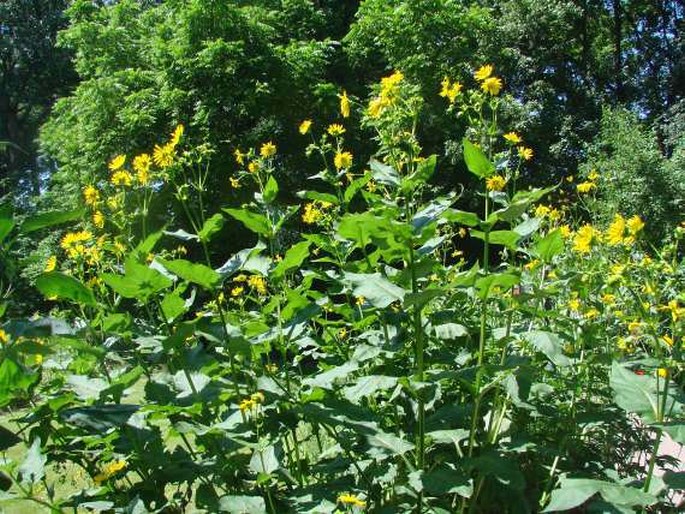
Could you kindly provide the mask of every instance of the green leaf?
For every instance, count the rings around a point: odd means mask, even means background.
[[[2,244],[3,240],[7,237],[13,228],[15,224],[14,219],[7,217],[0,217],[0,244]]]
[[[618,406],[626,411],[635,413],[640,415],[644,422],[649,423],[656,421],[658,410],[657,385],[655,377],[648,375],[639,376],[631,370],[615,361],[612,364],[610,379],[610,385],[614,393],[614,400]]]
[[[343,238],[356,242],[358,246],[363,248],[369,244],[373,236],[382,237],[392,230],[391,223],[385,218],[376,216],[369,212],[355,214],[347,214],[342,217],[338,226],[338,235]]]
[[[225,208],[224,211],[235,219],[243,223],[246,228],[260,235],[267,236],[271,235],[271,230],[267,218],[261,214],[251,211],[246,208],[240,209],[235,209]]]
[[[506,290],[520,283],[520,278],[518,275],[509,273],[494,273],[478,279],[475,283],[478,292],[478,296],[482,299],[488,299],[493,288],[497,288]]]
[[[298,243],[288,249],[283,258],[274,269],[271,274],[271,279],[276,280],[282,278],[285,274],[293,269],[299,268],[301,265],[309,255],[310,241],[304,241],[299,243]]]
[[[467,336],[468,336],[468,331],[466,327],[460,324],[456,323],[445,323],[433,327],[436,337],[442,340],[452,340]]]
[[[414,445],[406,440],[389,433],[381,432],[368,436],[368,443],[373,447],[379,448],[394,455],[402,455],[414,449]]]
[[[223,216],[219,213],[216,213],[205,221],[201,229],[198,234],[200,241],[205,242],[209,242],[213,236],[221,230],[224,224],[225,220]]]
[[[550,504],[542,512],[566,511],[581,506],[598,492],[606,502],[620,506],[632,507],[637,506],[645,507],[656,503],[657,498],[637,488],[598,480],[578,478],[560,478],[560,488],[552,492]]]
[[[263,197],[264,201],[268,204],[272,203],[276,198],[279,191],[279,187],[277,182],[273,175],[271,175],[268,180],[264,188]]]
[[[371,174],[367,174],[352,181],[346,189],[344,193],[344,202],[349,203],[354,197],[372,178]]]
[[[404,191],[408,191],[426,183],[431,177],[435,171],[437,160],[437,155],[434,154],[419,162],[416,170],[409,176],[402,180],[402,188]]]
[[[452,469],[442,464],[441,466],[431,470],[422,479],[425,488],[431,495],[442,496],[449,494],[455,494],[467,498],[471,497],[473,490],[472,480],[462,471]]]
[[[3,452],[22,441],[23,440],[13,432],[6,427],[0,426],[0,451]]]
[[[31,372],[25,369],[10,358],[5,357],[0,364],[0,409],[12,401],[18,393],[25,395],[28,390],[39,380],[39,374]]]
[[[36,279],[36,288],[47,298],[52,298],[67,299],[81,305],[92,306],[98,305],[92,291],[75,278],[58,272],[52,272],[43,274]]]
[[[214,270],[202,264],[196,263],[181,259],[170,261],[159,259],[159,261],[166,269],[185,280],[197,284],[206,289],[211,290],[215,288],[221,280],[221,276]]]
[[[69,211],[60,211],[41,214],[35,216],[28,219],[22,224],[21,229],[22,233],[30,233],[41,229],[68,222],[79,220],[85,215],[85,208],[80,208]]]
[[[453,209],[448,209],[443,215],[445,219],[453,223],[457,223],[471,227],[475,227],[479,225],[481,221],[478,215],[475,214],[475,213]]]
[[[256,473],[270,474],[276,471],[281,467],[276,452],[274,445],[269,445],[264,448],[255,448],[249,464],[251,470]]]
[[[344,389],[343,394],[350,402],[357,403],[363,398],[369,396],[374,395],[379,391],[384,391],[395,387],[398,381],[396,377],[385,376],[381,375],[369,375],[358,378],[355,384]]]
[[[227,495],[220,498],[218,506],[219,511],[231,514],[267,514],[266,505],[262,497],[254,496]]]
[[[517,232],[506,230],[498,230],[489,232],[489,244],[495,244],[502,245],[512,250],[516,250],[518,242],[521,236]],[[473,230],[469,232],[471,236],[485,241],[485,232]]]
[[[180,296],[180,292],[177,290],[166,295],[161,302],[161,307],[163,315],[168,323],[173,322],[177,317],[186,312],[187,308],[186,307],[185,300]]]
[[[366,301],[376,307],[382,308],[386,307],[395,301],[403,301],[406,291],[402,288],[392,283],[379,273],[369,274],[344,273],[343,281],[353,288],[353,294],[358,297],[364,297]]]
[[[670,489],[685,490],[685,472],[680,472],[666,471],[663,476],[663,479],[665,483]]]
[[[158,271],[149,267],[141,264],[127,262],[125,276],[106,273],[100,275],[101,279],[118,294],[126,298],[137,299],[143,302],[147,301],[151,295],[172,285],[172,281]]]
[[[495,167],[485,155],[480,148],[471,143],[468,139],[464,138],[463,141],[464,157],[468,170],[479,178],[485,178],[492,174],[495,170]]]
[[[538,351],[542,353],[553,363],[558,366],[567,366],[571,364],[570,359],[563,354],[563,343],[560,337],[553,333],[542,331],[531,331],[521,336],[527,341]]]
[[[400,177],[396,170],[390,166],[386,165],[375,159],[371,159],[369,163],[373,178],[376,182],[390,186],[396,187],[400,185]]]
[[[22,463],[18,469],[22,483],[33,483],[31,484],[39,483],[45,475],[45,464],[47,461],[47,457],[41,453],[41,439],[37,437],[35,438]]]
[[[552,258],[560,253],[564,248],[564,243],[563,238],[559,229],[557,229],[552,231],[544,237],[539,240],[535,243],[534,250],[535,255],[544,262],[547,263],[551,262]]]
[[[332,194],[315,191],[300,191],[295,194],[300,198],[306,199],[314,201],[325,202],[333,204],[338,206],[339,202],[338,197]]]

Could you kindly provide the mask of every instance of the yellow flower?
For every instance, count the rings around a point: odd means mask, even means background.
[[[0,329],[0,344],[7,344],[9,341],[9,337],[7,333],[1,328]]]
[[[596,189],[596,184],[593,182],[583,182],[578,184],[577,184],[576,188],[578,193],[581,194],[586,194],[593,190],[594,189]]]
[[[258,404],[264,403],[265,399],[265,398],[264,394],[260,391],[256,391],[258,392],[252,394],[250,397],[251,400]]]
[[[236,189],[240,188],[240,180],[234,177],[230,177],[229,180],[232,188]]]
[[[357,296],[355,300],[355,304],[358,306],[362,306],[365,302],[366,300],[364,296]]]
[[[569,226],[570,225],[563,225],[559,227],[559,228],[562,238],[566,239],[570,237],[571,235],[571,230]]]
[[[120,471],[126,468],[127,464],[126,461],[121,460],[119,461],[114,461],[105,465],[101,473],[97,474],[94,478],[95,483],[98,485],[107,480]]]
[[[338,124],[332,124],[328,126],[327,131],[329,135],[334,136],[339,136],[345,133],[347,131],[346,130],[342,125]]]
[[[170,144],[175,147],[180,141],[180,140],[184,133],[184,127],[182,124],[178,124],[174,130],[171,135]]]
[[[448,77],[445,77],[441,83],[441,90],[439,96],[446,98],[451,102],[449,103],[454,103],[457,97],[460,93],[463,87],[462,84],[457,81],[452,83]]]
[[[241,283],[242,282],[247,282],[247,276],[243,274],[239,274],[232,280],[235,282]]]
[[[669,335],[665,335],[661,337],[661,339],[667,346],[672,347],[673,347],[674,342],[672,338],[673,337],[667,336]]]
[[[73,232],[66,233],[59,244],[67,253],[72,258],[76,258],[85,255],[86,251],[85,243],[89,242],[93,237],[91,232],[83,230],[85,231]]]
[[[597,180],[599,177],[600,176],[598,172],[594,169],[590,171],[590,172],[588,175],[588,180],[593,182]]]
[[[535,217],[539,218],[543,218],[547,216],[550,212],[551,211],[549,207],[541,204],[535,207],[534,213]]]
[[[152,164],[152,159],[150,155],[146,153],[144,153],[135,157],[133,161],[133,168],[136,173],[136,177],[139,183],[144,186],[149,183],[150,175],[149,171]]]
[[[339,330],[338,335],[339,339],[344,339],[347,337],[348,333],[347,329],[343,327]]]
[[[534,154],[533,150],[531,148],[520,146],[517,150],[519,157],[526,161],[528,161],[532,159]]]
[[[667,307],[670,310],[673,322],[677,323],[680,319],[685,317],[685,308],[679,306],[677,300],[670,300]]]
[[[638,335],[641,330],[642,324],[641,322],[635,321],[631,321],[628,325],[628,332],[632,335]]]
[[[391,103],[392,101],[389,97],[393,96],[397,91],[400,82],[404,79],[404,75],[399,71],[395,71],[394,73],[389,76],[385,77],[381,79],[381,98],[385,98],[387,100]]]
[[[339,95],[340,101],[340,111],[343,118],[348,118],[350,115],[350,103],[349,99],[345,90],[344,89],[342,95]]]
[[[111,179],[111,183],[115,186],[121,186],[130,187],[132,184],[132,176],[128,171],[124,170],[118,170],[112,175]]]
[[[502,191],[507,183],[506,179],[500,175],[495,175],[486,179],[486,187],[488,191]]]
[[[163,146],[155,145],[153,153],[153,159],[154,163],[164,169],[172,165],[174,160],[175,154],[175,148],[173,144],[168,144]]]
[[[239,148],[234,151],[234,156],[236,161],[239,165],[243,165],[244,164],[244,160],[247,155],[247,154],[241,152]]]
[[[337,499],[337,503],[341,503],[344,505],[350,505],[356,507],[363,508],[367,505],[365,501],[359,499],[356,495],[350,494],[344,493],[346,494],[340,494]]]
[[[481,85],[481,89],[485,92],[489,93],[489,94],[494,96],[498,95],[501,90],[503,84],[501,79],[497,77],[491,77],[486,79],[485,79]]]
[[[260,149],[260,153],[261,157],[265,158],[269,158],[274,156],[275,155],[277,151],[277,147],[276,146],[273,142],[269,141],[269,142],[263,144]]]
[[[667,378],[669,374],[669,373],[667,368],[658,368],[657,373],[659,377],[663,378]]]
[[[54,271],[56,268],[57,263],[57,259],[56,256],[52,255],[47,259],[46,264],[44,268],[44,272],[47,273]]]
[[[93,206],[97,204],[100,199],[100,195],[98,190],[92,185],[89,185],[84,188],[83,193],[85,203],[89,206]]]
[[[625,220],[621,214],[616,213],[613,221],[607,230],[606,234],[608,243],[613,246],[619,245],[623,243],[624,239],[624,234],[626,226]]]
[[[645,225],[641,218],[637,215],[633,215],[627,222],[627,226],[629,231],[631,235],[635,236],[641,231],[642,231]]]
[[[230,292],[230,295],[233,297],[237,297],[241,295],[244,291],[244,287],[240,286],[235,286],[237,287],[232,288]]]
[[[596,231],[590,224],[584,224],[577,232],[574,238],[573,245],[573,250],[579,253],[589,253],[591,249],[592,242],[596,237]]]
[[[248,164],[248,171],[251,173],[256,173],[259,169],[259,165],[257,162],[253,161]]]
[[[302,221],[306,224],[314,224],[318,222],[323,216],[322,211],[317,208],[314,203],[309,203],[305,205],[304,210],[302,217]]]
[[[299,133],[303,135],[307,134],[309,131],[312,125],[313,121],[309,119],[305,119],[307,120],[302,121],[299,126]]]
[[[377,187],[377,186],[375,182],[376,181],[370,180],[366,185],[365,187],[368,192],[372,193],[376,191]]]
[[[607,305],[612,305],[615,303],[616,299],[615,295],[610,293],[604,293],[601,298],[603,303]]]
[[[483,81],[489,78],[493,74],[494,69],[492,65],[483,65],[474,73],[474,77],[476,80]]]
[[[368,114],[371,118],[378,118],[380,115],[384,106],[385,106],[381,98],[377,97],[370,100],[369,105],[367,110]]]
[[[585,312],[584,315],[585,318],[591,320],[599,316],[599,314],[600,314],[598,310],[594,308],[592,308]]]
[[[251,275],[247,281],[248,286],[256,290],[259,295],[265,295],[267,292],[267,285],[266,281],[263,277],[256,275]]]
[[[521,137],[515,132],[510,132],[503,135],[503,138],[510,143],[515,145],[521,143],[522,141]]]
[[[115,171],[120,169],[124,164],[126,160],[126,156],[122,154],[118,154],[120,155],[115,156],[110,162],[108,166],[111,171]]]
[[[533,260],[525,264],[524,267],[526,270],[533,271],[540,263],[541,262],[537,259],[533,259]]]
[[[569,300],[567,305],[570,310],[576,312],[580,311],[580,302],[577,298],[573,298]]]
[[[104,228],[105,221],[105,217],[101,211],[96,211],[93,215],[93,224],[94,224],[96,228],[100,229]]]
[[[337,169],[346,169],[352,166],[353,159],[353,155],[349,152],[344,152],[338,151],[334,158],[334,164]]]
[[[240,411],[244,413],[252,410],[257,405],[255,401],[253,399],[249,398],[245,398],[240,402],[239,407]]]

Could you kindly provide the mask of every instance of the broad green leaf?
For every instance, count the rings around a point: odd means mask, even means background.
[[[41,451],[41,439],[36,436],[21,465],[19,466],[18,471],[21,477],[21,482],[25,484],[30,483],[34,484],[40,482],[45,475],[45,464],[47,461],[47,456],[43,455]]]
[[[269,445],[264,448],[255,448],[249,464],[251,470],[256,473],[270,474],[276,471],[280,468],[280,465],[274,445]]]
[[[264,201],[268,204],[272,203],[276,198],[279,191],[279,187],[277,182],[273,175],[270,175],[264,188],[263,197]]]
[[[3,241],[11,231],[15,224],[14,220],[12,218],[8,218],[0,217],[0,245]]]
[[[518,275],[510,273],[493,273],[491,274],[476,280],[475,284],[478,291],[478,295],[481,299],[485,299],[489,297],[492,290],[495,288],[503,290],[507,290],[513,286],[520,283],[520,278]]]
[[[161,308],[164,316],[167,322],[173,322],[177,317],[186,312],[187,309],[185,300],[180,296],[180,292],[177,290],[166,295],[161,302]]]
[[[666,471],[663,477],[664,482],[670,489],[685,490],[685,472],[680,472]]]
[[[92,291],[75,278],[58,272],[51,272],[40,275],[36,280],[36,288],[47,298],[67,299],[79,304],[87,306],[95,306],[97,303]]]
[[[547,263],[551,262],[552,258],[560,253],[564,248],[564,243],[563,238],[559,229],[551,231],[551,232],[536,242],[534,248],[535,255],[544,262]]]
[[[71,375],[67,377],[66,382],[68,386],[73,392],[77,394],[80,399],[85,400],[95,399],[99,398],[101,392],[107,389],[108,384],[104,379],[95,377],[93,378],[83,375]]]
[[[25,369],[10,358],[6,357],[0,361],[0,408],[8,404],[20,393],[23,397],[31,387],[36,383],[39,378],[39,374]]]
[[[384,277],[379,273],[367,274],[344,273],[343,281],[353,288],[353,294],[357,297],[362,297],[375,307],[384,308],[396,301],[402,301],[406,293],[404,289],[394,284]]]
[[[358,378],[355,384],[343,390],[343,394],[351,403],[358,403],[361,399],[375,394],[379,391],[384,391],[395,387],[398,381],[396,377],[385,376],[381,375],[369,375]]]
[[[560,487],[552,492],[550,504],[541,512],[549,512],[566,511],[581,506],[598,492],[606,502],[620,506],[636,507],[634,506],[647,507],[657,502],[656,497],[637,488],[598,480],[577,478],[561,478]]]
[[[507,206],[494,212],[489,216],[487,221],[494,224],[498,220],[512,223],[522,216],[522,214],[527,211],[532,204],[554,189],[555,187],[541,189],[537,188],[529,191],[518,191]]]
[[[223,216],[219,213],[216,213],[205,221],[201,229],[198,234],[199,240],[205,242],[209,242],[213,236],[221,230],[224,224],[225,220]]]
[[[422,480],[425,490],[431,494],[439,497],[449,494],[455,494],[467,498],[471,497],[473,490],[473,484],[469,476],[462,471],[451,469],[444,464],[431,470],[424,475]]]
[[[369,212],[355,214],[347,214],[342,217],[338,226],[338,235],[343,238],[356,242],[359,247],[364,247],[370,243],[373,236],[382,237],[392,230],[391,223],[385,218],[376,216]]]
[[[265,236],[271,236],[271,230],[267,218],[263,215],[252,211],[246,208],[240,209],[225,208],[224,211],[235,219],[243,223],[244,226],[253,232]]]
[[[420,233],[423,228],[433,222],[439,219],[442,215],[450,206],[454,202],[455,198],[451,196],[449,197],[445,197],[437,198],[417,212],[412,219],[412,224],[415,233]]]
[[[344,199],[345,203],[349,203],[354,197],[372,178],[371,174],[367,174],[352,181],[346,189],[344,193]]]
[[[327,370],[312,377],[304,379],[302,384],[314,388],[316,387],[329,390],[333,389],[338,383],[343,382],[350,378],[351,373],[352,373],[358,369],[358,364],[354,362],[348,362],[344,364]]]
[[[513,228],[513,231],[519,235],[520,237],[524,238],[529,236],[538,230],[541,224],[541,218],[528,218]]]
[[[685,422],[681,421],[671,421],[673,422],[661,423],[655,423],[650,426],[660,428],[674,441],[682,445],[685,445]]]
[[[460,324],[456,323],[445,323],[433,327],[436,337],[442,340],[452,340],[467,336],[468,336],[468,331],[466,327]]]
[[[475,227],[479,225],[481,221],[478,215],[475,214],[475,213],[453,209],[448,209],[443,215],[445,219],[453,223],[457,223],[471,227]]]
[[[471,465],[477,469],[482,473],[493,477],[499,482],[508,488],[517,491],[522,491],[525,487],[525,479],[523,474],[520,469],[516,460],[507,455],[498,453],[494,451],[489,451],[475,458],[471,461]]]
[[[468,139],[464,138],[463,141],[464,157],[468,170],[479,178],[485,178],[492,174],[495,170],[495,166],[485,155],[480,148],[473,144]]]
[[[426,183],[431,177],[435,171],[437,160],[437,155],[433,154],[419,162],[415,171],[409,176],[402,180],[402,188],[404,191],[408,191],[421,185]]]
[[[288,272],[301,266],[301,265],[309,255],[310,241],[302,241],[289,248],[282,259],[271,273],[271,278],[275,280],[283,277]]]
[[[169,261],[159,259],[160,263],[168,270],[176,275],[189,282],[197,284],[206,289],[211,290],[217,286],[221,280],[221,276],[214,270],[202,264],[194,263],[186,260],[180,259]]]
[[[521,336],[527,341],[538,351],[542,353],[553,363],[558,366],[567,366],[571,364],[570,359],[563,354],[563,342],[559,336],[553,333],[542,331],[530,331]]]
[[[120,427],[127,423],[131,416],[139,410],[138,405],[122,404],[110,404],[108,405],[96,405],[84,407],[77,407],[64,410],[60,412],[60,417],[67,423],[93,432],[102,434],[114,427]]]
[[[386,165],[375,159],[371,159],[369,163],[373,178],[376,182],[390,186],[396,187],[400,185],[400,177],[396,170],[390,166]]]
[[[37,215],[28,219],[22,224],[21,229],[22,233],[30,233],[45,228],[72,221],[79,220],[85,215],[85,209],[80,208],[70,211],[65,211],[51,212]]]
[[[330,203],[336,205],[339,203],[338,197],[330,193],[326,193],[315,191],[310,191],[299,191],[296,195],[300,198],[306,199],[314,201],[325,202]]]
[[[266,514],[267,511],[265,502],[263,498],[258,496],[250,496],[228,495],[229,496],[224,496],[219,499],[218,508],[220,512],[225,512],[229,514]]]
[[[367,437],[368,443],[372,446],[395,455],[402,455],[414,449],[414,444],[411,443],[390,433],[380,432]]]
[[[614,393],[614,400],[619,407],[629,412],[639,414],[643,421],[649,423],[656,421],[658,410],[657,385],[655,377],[648,375],[641,376],[624,366],[615,361],[612,364],[610,379],[610,385]]]
[[[0,452],[4,452],[4,451],[21,442],[23,440],[7,428],[0,425]]]
[[[489,243],[492,244],[502,245],[512,250],[516,250],[518,242],[521,236],[517,232],[506,230],[498,230],[489,232]],[[485,241],[485,232],[471,230],[470,235],[478,239]]]
[[[144,302],[153,294],[172,285],[172,281],[158,271],[144,265],[135,263],[127,263],[125,276],[106,273],[101,275],[102,280],[118,294],[126,298],[137,299]]]

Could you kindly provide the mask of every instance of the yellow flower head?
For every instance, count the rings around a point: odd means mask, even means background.
[[[105,218],[102,212],[100,211],[96,211],[93,215],[93,224],[94,224],[96,228],[100,229],[104,228],[105,222]]]
[[[624,242],[624,234],[626,226],[625,220],[621,214],[616,213],[613,221],[607,230],[606,235],[606,239],[609,244],[613,246],[619,245]]]
[[[666,368],[658,368],[657,373],[659,377],[663,378],[667,378],[669,375],[668,369]]]
[[[244,163],[245,158],[247,154],[241,152],[239,148],[234,151],[234,156],[236,161],[239,165],[243,165]]]
[[[645,225],[641,218],[637,215],[633,215],[627,222],[627,226],[630,234],[634,236],[638,234],[641,230],[642,231]]]
[[[258,275],[253,275],[248,278],[247,283],[250,287],[256,291],[260,295],[265,295],[267,292],[267,284],[266,279]]]
[[[334,158],[334,164],[337,170],[351,168],[353,160],[353,155],[349,152],[344,152],[338,151]]]
[[[118,154],[120,155],[115,156],[110,162],[108,166],[111,171],[115,171],[120,169],[124,164],[126,160],[126,156],[122,154]]]
[[[481,85],[481,89],[485,92],[491,95],[495,96],[499,94],[503,86],[502,80],[497,77],[491,77],[486,79],[485,79]]]
[[[112,175],[111,179],[111,183],[115,186],[121,186],[130,187],[132,184],[132,176],[128,171],[124,170],[118,170]]]
[[[520,146],[522,147],[518,147],[517,151],[520,158],[526,161],[530,161],[533,157],[534,153],[532,149],[531,148]]]
[[[231,297],[239,297],[244,291],[244,287],[240,286],[235,286],[237,287],[232,288],[230,292]]]
[[[275,155],[277,151],[277,147],[276,146],[273,142],[269,141],[269,142],[263,144],[260,149],[260,153],[261,157],[265,158],[269,158],[274,156]]]
[[[343,90],[342,95],[339,95],[340,101],[340,111],[343,118],[348,118],[350,115],[350,103],[349,99],[345,90]]]
[[[121,460],[111,462],[105,465],[101,473],[97,474],[94,478],[95,483],[98,485],[107,480],[120,471],[126,468],[127,464],[126,461]]]
[[[44,272],[47,273],[54,271],[56,268],[57,263],[57,259],[56,256],[52,255],[47,259],[46,264],[44,268]]]
[[[343,135],[346,131],[346,130],[342,125],[338,124],[332,124],[328,126],[327,131],[329,135],[334,136],[334,137]]]
[[[136,174],[137,181],[144,186],[148,184],[150,179],[150,168],[152,164],[152,159],[150,155],[146,153],[144,153],[135,157],[133,161],[133,167]]]
[[[404,75],[399,71],[395,71],[394,73],[389,76],[385,77],[381,79],[381,94],[386,96],[394,93],[402,80],[404,79]]]
[[[593,242],[597,236],[596,230],[590,224],[584,224],[577,232],[573,241],[573,250],[579,253],[589,253]]]
[[[474,74],[475,79],[480,81],[484,81],[489,78],[492,74],[494,70],[493,65],[484,65],[479,68]]]
[[[175,148],[173,144],[168,144],[163,146],[155,145],[153,153],[153,160],[155,164],[164,169],[172,165],[175,157]]]
[[[171,135],[170,144],[175,147],[180,141],[184,133],[184,127],[182,124],[178,124],[174,130]]]
[[[457,81],[452,83],[448,77],[445,77],[441,83],[441,90],[439,95],[444,98],[448,99],[450,103],[454,103],[457,97],[461,92],[463,88],[462,84]]]
[[[590,171],[590,172],[588,175],[588,180],[593,182],[597,180],[600,176],[598,172],[594,169]]]
[[[94,206],[99,202],[100,198],[100,193],[93,185],[89,185],[84,188],[83,193],[85,203],[89,206]]]
[[[347,494],[342,494],[337,497],[337,502],[345,505],[349,505],[354,507],[363,508],[366,506],[366,502],[360,499],[355,495],[345,493]]]
[[[371,118],[376,118],[380,117],[380,115],[385,105],[380,97],[371,99],[367,110],[368,114]]]
[[[248,171],[251,173],[256,173],[259,169],[259,165],[257,162],[253,161],[248,164]]]
[[[569,226],[565,224],[559,227],[560,232],[562,236],[562,238],[567,239],[570,237],[572,232]]]
[[[510,143],[514,145],[518,144],[522,142],[522,138],[515,132],[510,132],[503,135],[503,138]]]
[[[543,218],[545,217],[551,212],[550,207],[549,207],[545,205],[541,204],[536,206],[534,213],[535,217],[539,218]]]
[[[301,122],[299,126],[299,132],[301,135],[305,135],[309,132],[313,122],[309,119],[306,119]]]
[[[9,337],[7,333],[1,328],[0,329],[0,344],[7,344],[9,341]]]
[[[240,402],[239,407],[240,411],[244,413],[251,411],[251,410],[257,406],[257,404],[253,399],[249,398],[245,398]]]
[[[593,190],[594,189],[596,189],[596,184],[593,182],[583,182],[578,184],[577,184],[576,188],[578,193],[581,194],[586,194]]]
[[[302,217],[302,221],[306,224],[316,224],[323,216],[322,211],[317,208],[314,203],[309,203],[305,205]]]
[[[238,179],[234,177],[230,177],[229,180],[231,187],[234,187],[232,188],[236,189],[240,188],[241,185],[239,179]]]
[[[486,187],[488,191],[502,191],[507,183],[506,179],[500,175],[494,175],[486,179]]]

